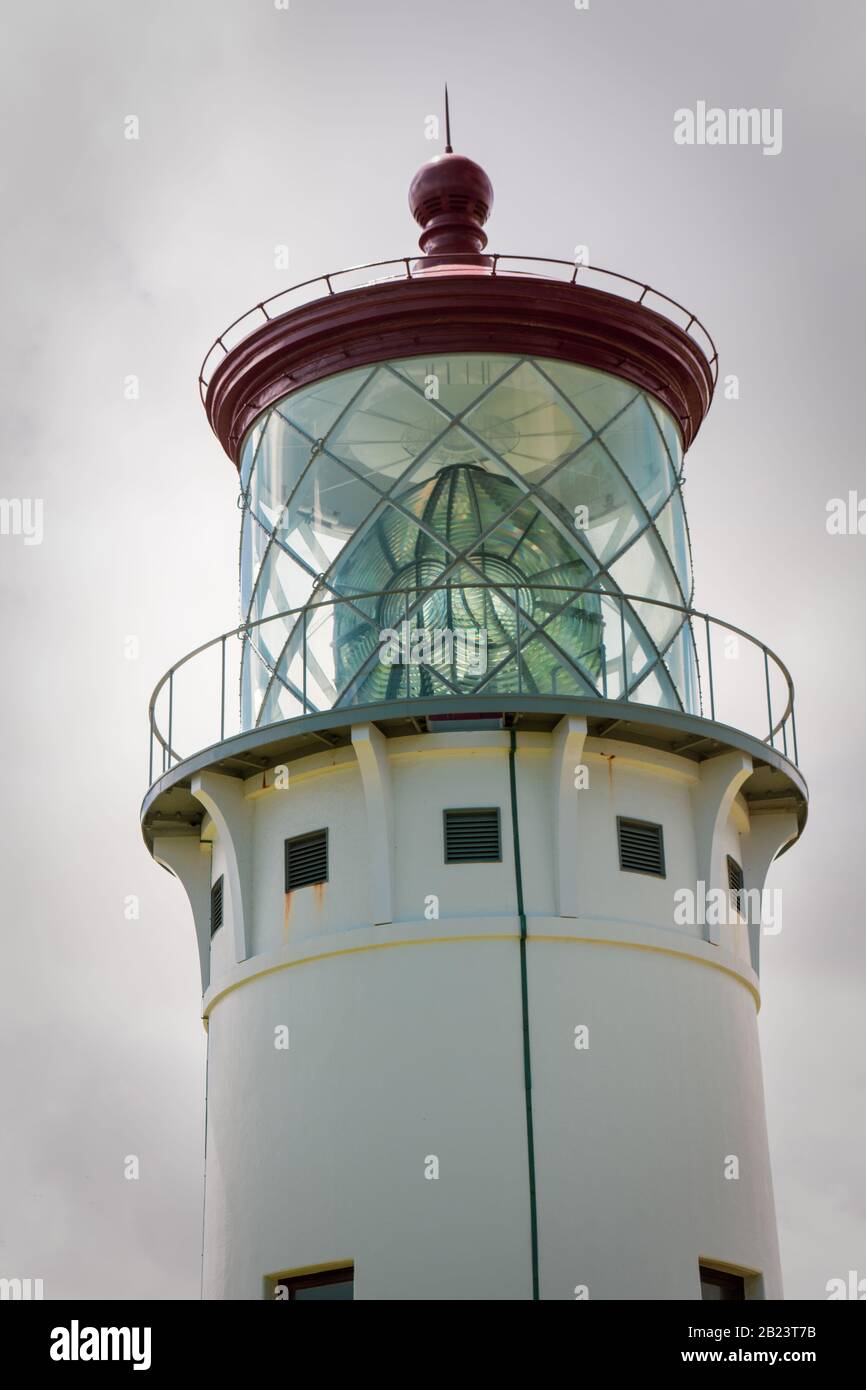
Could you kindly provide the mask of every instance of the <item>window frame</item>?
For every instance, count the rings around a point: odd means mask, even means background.
[[[701,1301],[748,1301],[747,1286],[748,1276],[736,1270],[708,1264],[702,1260],[699,1263],[699,1278],[701,1290]],[[703,1291],[705,1284],[722,1289],[738,1289],[740,1293],[718,1300],[705,1298]]]
[[[298,1290],[327,1287],[347,1283],[352,1285],[352,1301],[354,1301],[355,1269],[354,1262],[348,1261],[316,1268],[282,1272],[265,1277],[266,1296],[269,1301],[288,1302],[297,1300],[293,1295]],[[282,1299],[277,1297],[277,1289],[285,1286],[289,1288],[289,1298]]]

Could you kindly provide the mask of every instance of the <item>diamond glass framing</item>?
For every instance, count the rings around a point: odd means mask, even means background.
[[[697,712],[698,698],[695,648],[686,612],[692,597],[691,556],[681,492],[682,452],[678,428],[656,399],[610,374],[553,361],[477,353],[400,361],[355,369],[285,396],[250,429],[241,457],[243,515],[240,563],[243,612],[242,717],[245,728],[308,712],[417,695],[491,693],[577,694],[639,701]],[[399,659],[382,660],[385,632],[398,637]],[[466,658],[480,632],[484,635],[484,662]]]

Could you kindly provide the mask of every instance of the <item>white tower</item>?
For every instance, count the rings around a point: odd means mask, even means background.
[[[476,163],[448,151],[417,174],[409,196],[424,256],[333,275],[260,306],[219,339],[201,374],[208,418],[241,475],[241,626],[180,661],[160,682],[151,706],[152,770],[141,819],[153,857],[180,877],[193,907],[209,1050],[203,1296],[221,1299],[678,1299],[782,1296],[758,1043],[760,896],[770,862],[800,834],[807,792],[797,766],[792,684],[783,663],[748,634],[693,609],[689,540],[680,489],[683,460],[712,399],[717,353],[695,317],[643,284],[577,266],[484,255],[492,188]],[[765,902],[764,930],[779,925]]]

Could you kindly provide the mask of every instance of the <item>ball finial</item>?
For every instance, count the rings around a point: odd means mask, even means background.
[[[425,257],[448,257],[460,262],[481,260],[480,254],[487,245],[487,237],[483,229],[493,206],[493,189],[487,174],[477,163],[465,156],[454,153],[451,145],[450,112],[446,85],[446,146],[444,154],[438,155],[422,166],[413,178],[409,192],[409,205],[414,218],[423,229],[418,242]]]

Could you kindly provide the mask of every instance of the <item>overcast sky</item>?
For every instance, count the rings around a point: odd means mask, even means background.
[[[593,0],[587,13],[568,0],[294,0],[286,13],[269,0],[46,0],[6,6],[2,68],[3,497],[44,500],[43,544],[0,535],[3,649],[0,851],[0,1276],[44,1278],[46,1297],[198,1297],[200,1264],[205,1040],[192,921],[182,887],[147,857],[137,815],[147,778],[146,707],[151,687],[176,657],[237,621],[237,489],[234,471],[209,431],[196,391],[198,365],[214,334],[244,309],[283,286],[341,266],[413,252],[416,242],[405,194],[414,170],[441,147],[425,140],[425,117],[440,110],[442,80],[450,81],[455,148],[483,162],[495,187],[492,250],[568,258],[582,242],[595,262],[650,281],[698,312],[719,344],[722,372],[739,376],[740,400],[718,398],[687,461],[685,494],[694,551],[697,605],[755,633],[783,655],[797,683],[800,756],[813,798],[806,836],[770,873],[784,894],[784,930],[763,942],[761,1036],[786,1295],[823,1298],[828,1279],[866,1270],[863,838],[866,536],[828,536],[826,502],[866,486],[863,456],[863,61],[866,13],[860,0]],[[782,151],[675,144],[673,112],[697,104],[783,110]],[[140,1181],[124,1180],[127,1154],[140,1157]],[[123,399],[128,375],[140,377],[140,400]],[[278,244],[290,247],[289,271],[273,266]],[[126,116],[139,117],[140,139],[123,138]],[[141,899],[139,921],[124,919],[128,895]]]

